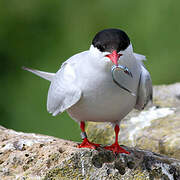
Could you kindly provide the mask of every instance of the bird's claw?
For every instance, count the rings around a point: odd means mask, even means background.
[[[109,146],[104,147],[104,149],[108,150],[113,151],[114,154],[125,153],[125,154],[129,154],[131,153],[127,151],[121,147],[120,146],[118,143],[115,143]]]
[[[82,143],[78,145],[78,148],[86,148],[95,149],[101,145],[99,144],[93,143],[91,142],[86,138],[85,137]]]

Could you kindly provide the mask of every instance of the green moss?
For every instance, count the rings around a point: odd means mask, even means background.
[[[58,160],[60,156],[60,154],[58,153],[53,153],[55,154],[51,154],[49,158],[50,161],[54,161],[54,162],[58,161]]]
[[[45,180],[50,180],[48,179],[54,180],[58,179],[67,178],[71,179],[79,177],[77,178],[79,179],[83,179],[84,177],[80,174],[79,170],[75,169],[72,168],[67,165],[67,166],[62,167],[64,168],[57,168],[59,167],[54,168],[48,172],[44,179]]]
[[[22,167],[25,172],[28,168],[29,170],[29,166],[27,165],[25,165]]]
[[[146,171],[142,171],[142,169],[138,169],[134,171],[132,177],[133,178],[129,180],[149,180],[149,175]]]
[[[64,167],[56,167],[52,169],[48,172],[44,178],[44,180],[49,180],[49,179],[53,180],[60,179],[74,179],[72,178],[84,179],[84,175],[83,177],[82,172],[81,167],[80,167],[75,163],[76,161],[73,156],[72,158],[66,161],[64,161],[63,166]],[[87,180],[87,175],[86,178]]]

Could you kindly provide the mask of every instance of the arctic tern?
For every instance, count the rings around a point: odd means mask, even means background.
[[[101,145],[90,142],[85,131],[85,121],[105,122],[109,122],[113,125],[115,133],[115,143],[110,146],[103,147],[106,149],[112,151],[115,153],[124,153],[128,154],[131,153],[121,147],[118,142],[119,125],[121,120],[134,108],[140,110],[142,110],[151,99],[152,101],[152,83],[151,78],[142,61],[145,60],[145,56],[133,52],[133,48],[129,38],[125,32],[119,29],[106,29],[97,33],[93,39],[92,43],[89,50],[76,54],[64,62],[59,70],[55,73],[51,73],[23,67],[23,69],[31,72],[51,82],[47,99],[47,110],[55,116],[65,111],[76,121],[79,122],[81,130],[81,135],[83,142],[77,147],[82,148],[90,148],[95,149]]]

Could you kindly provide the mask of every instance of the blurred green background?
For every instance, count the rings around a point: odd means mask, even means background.
[[[59,68],[62,62],[71,56],[77,53],[88,49],[95,34],[99,31],[105,28],[120,28],[126,31],[133,43],[135,52],[146,55],[148,60],[146,65],[152,76],[153,84],[168,84],[180,81],[180,45],[180,25],[179,21],[180,15],[180,1],[176,0],[153,0],[149,1],[141,0],[68,0],[64,1],[60,0],[14,0],[10,1],[0,0],[0,125],[20,131],[41,133],[71,140],[80,141],[78,124],[71,120],[66,113],[56,117],[52,117],[46,110],[46,100],[49,82],[39,78],[32,74],[22,70],[21,66],[31,67],[50,72],[56,72]]]

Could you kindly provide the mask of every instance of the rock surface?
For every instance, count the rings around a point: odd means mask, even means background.
[[[143,179],[147,180],[155,179],[176,180],[180,179],[180,151],[180,98],[180,83],[176,84],[167,86],[158,86],[154,87],[154,106],[148,108],[141,112],[134,111],[126,117],[121,126],[121,131],[119,139],[122,143],[131,147],[123,146],[132,154],[128,155],[122,154],[116,156],[111,152],[99,147],[97,150],[81,149],[77,149],[77,143],[56,138],[42,135],[17,132],[0,126],[0,180],[15,180],[30,180],[73,179],[88,179],[97,180],[101,179],[105,180],[112,179],[122,179],[126,180]],[[88,136],[94,141],[104,144],[111,144],[114,140],[114,133],[111,126],[109,124],[99,123],[88,123]],[[147,149],[147,150],[138,149],[140,148]],[[175,159],[170,157],[175,157]]]
[[[95,180],[104,179],[123,179],[127,180],[142,179],[180,179],[180,161],[148,151],[137,149],[139,148],[132,148],[124,147],[132,154],[128,155],[123,154],[115,155],[111,152],[100,148],[96,150],[82,149],[77,149],[77,143],[46,136],[34,134],[22,133],[0,127],[0,179],[5,180],[13,179],[22,180],[37,180],[41,179],[45,180],[58,179],[90,179]]]
[[[143,111],[140,112],[135,110],[130,113],[124,120],[122,120],[120,128],[119,141],[122,144],[133,147],[137,147],[166,155],[179,159],[180,159],[180,82],[175,84],[169,85],[155,86],[153,90],[154,95],[153,100],[153,105],[148,107]],[[105,144],[109,144],[113,143],[114,139],[114,132],[112,127],[110,124],[89,122],[91,123],[88,123],[87,132],[89,139],[98,143]]]

